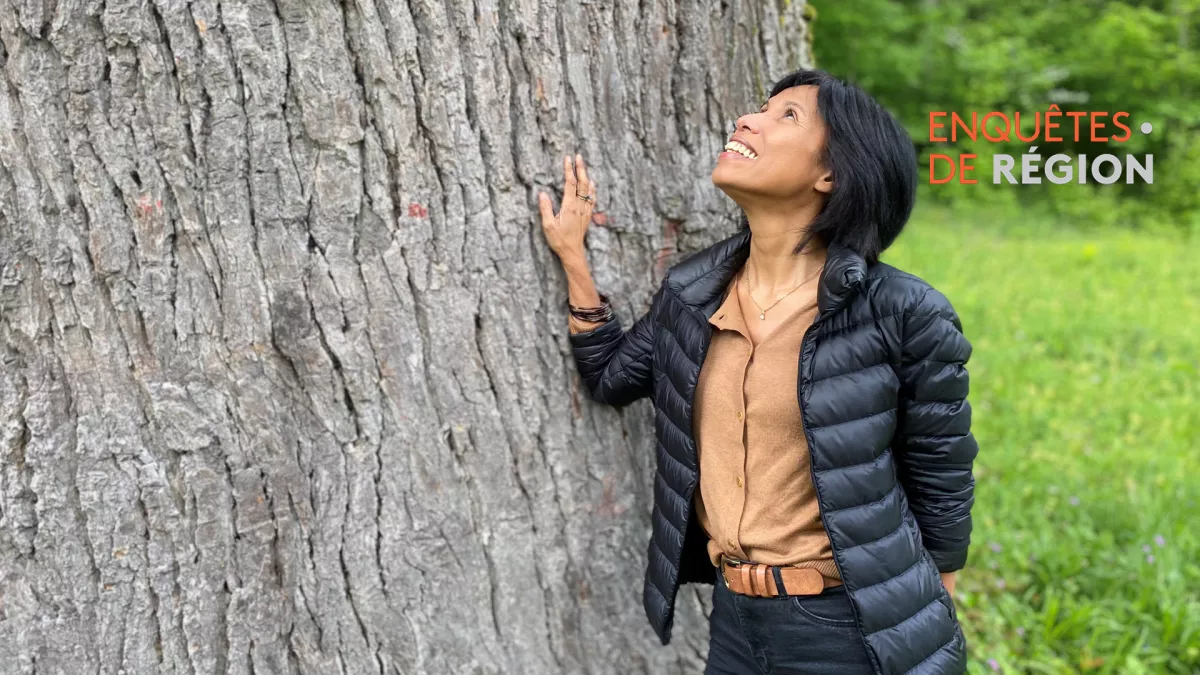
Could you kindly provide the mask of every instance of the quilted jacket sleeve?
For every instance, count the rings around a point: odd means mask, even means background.
[[[901,379],[899,420],[896,450],[900,480],[920,529],[924,546],[930,553],[940,572],[953,572],[965,566],[972,527],[971,510],[974,500],[973,462],[978,452],[978,445],[971,432],[971,408],[968,402],[968,373],[965,366],[973,348],[964,335],[959,318],[944,295],[931,287],[904,316],[901,363],[898,373]]]
[[[652,354],[655,335],[655,322],[653,316],[663,291],[661,286],[654,296],[650,310],[635,322],[629,330],[623,330],[618,316],[614,317],[594,330],[568,335],[578,370],[592,400],[614,406],[623,406],[652,394]]]

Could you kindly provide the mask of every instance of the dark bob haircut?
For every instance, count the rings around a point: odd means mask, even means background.
[[[912,140],[901,124],[866,92],[821,70],[809,69],[787,74],[772,87],[770,98],[793,86],[813,85],[817,87],[818,112],[826,127],[826,142],[818,161],[832,172],[834,184],[823,209],[811,223],[793,253],[799,253],[814,237],[828,245],[840,244],[855,251],[870,263],[876,262],[882,251],[892,244],[908,220],[914,204],[918,175],[917,158]],[[750,226],[744,213],[741,218],[741,230]]]

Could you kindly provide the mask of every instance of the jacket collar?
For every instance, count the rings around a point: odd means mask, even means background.
[[[686,305],[710,317],[721,304],[725,290],[733,276],[748,258],[751,231],[747,228],[711,245],[670,268],[663,284]],[[827,251],[825,266],[818,282],[818,311],[822,316],[839,308],[861,284],[866,275],[866,263],[862,256],[853,250],[839,244],[832,244]]]

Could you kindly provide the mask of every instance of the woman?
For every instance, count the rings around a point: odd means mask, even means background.
[[[676,594],[681,582],[715,583],[707,673],[961,674],[966,669],[966,646],[950,594],[967,557],[974,483],[971,469],[978,447],[970,431],[966,362],[972,350],[951,303],[925,281],[877,260],[904,227],[913,206],[917,173],[913,144],[903,129],[871,96],[820,71],[805,70],[782,78],[761,110],[741,116],[712,173],[712,181],[743,209],[742,230],[669,268],[647,314],[625,331],[592,283],[583,242],[596,194],[581,157],[564,160],[566,185],[560,214],[554,215],[547,195],[539,195],[544,232],[567,271],[572,351],[591,398],[617,407],[651,395],[658,443],[653,529],[643,596],[647,616],[663,644],[669,642]]]

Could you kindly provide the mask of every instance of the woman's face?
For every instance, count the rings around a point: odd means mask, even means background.
[[[753,152],[754,159],[725,149],[720,153],[711,177],[714,184],[725,192],[744,209],[767,203],[774,205],[800,206],[825,198],[833,187],[832,174],[818,162],[825,140],[825,126],[817,111],[817,87],[810,85],[787,88],[770,99],[759,111],[738,117],[736,131],[729,140],[739,140]]]

